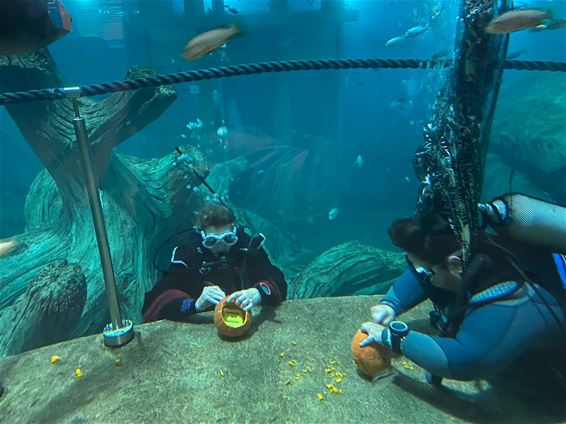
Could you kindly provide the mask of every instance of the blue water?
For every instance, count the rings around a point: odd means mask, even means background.
[[[182,135],[190,135],[185,125],[200,117],[196,91],[218,90],[223,96],[225,125],[230,132],[255,132],[283,143],[286,136],[293,137],[292,145],[304,148],[317,136],[324,136],[339,149],[343,165],[335,170],[336,178],[326,180],[336,186],[333,198],[303,213],[321,215],[313,222],[322,230],[317,236],[320,251],[337,243],[357,238],[367,243],[391,248],[384,231],[393,218],[412,214],[418,186],[410,165],[415,149],[422,142],[422,126],[430,114],[437,90],[446,74],[439,71],[407,70],[301,72],[275,75],[267,74],[178,85],[178,98],[162,116],[118,147],[118,151],[144,158],[159,157],[171,153],[175,146],[188,143]],[[345,8],[357,11],[357,19],[346,22],[337,34],[335,27],[301,27],[293,23],[294,15],[289,15],[284,26],[248,26],[246,35],[228,44],[225,62],[218,51],[196,62],[184,62],[179,55],[185,43],[198,33],[206,29],[166,25],[184,15],[183,1],[158,2],[70,0],[64,3],[74,19],[72,33],[48,47],[69,85],[81,85],[122,79],[130,66],[146,65],[161,73],[208,67],[273,60],[337,57],[348,58],[427,58],[440,51],[450,51],[454,48],[457,2],[393,1],[348,1]],[[3,107],[0,114],[0,237],[7,237],[24,231],[23,209],[28,188],[42,166]],[[520,60],[566,60],[565,30],[512,33],[509,51],[523,50]],[[428,23],[435,7],[442,7],[441,18],[434,22],[430,31],[391,47],[385,47],[385,42],[414,26]],[[232,0],[225,3],[238,10],[245,23],[246,14],[269,13],[267,1]],[[311,12],[321,7],[320,0],[307,1],[291,0],[288,8],[295,13]],[[538,1],[528,5],[552,8],[557,18],[566,15],[564,2]],[[288,115],[282,118],[276,100],[283,81],[289,102]],[[510,84],[528,77],[525,72],[506,71],[503,84]],[[309,224],[302,221],[286,228],[303,233]],[[208,130],[214,132],[222,119],[218,111]],[[341,213],[330,222],[326,214],[333,207]],[[236,157],[234,152],[229,155],[212,156],[211,162]],[[135,22],[140,16],[152,16],[144,25]],[[364,159],[361,167],[355,163],[358,154]],[[334,108],[332,113],[320,113],[326,107]],[[235,16],[227,14],[223,20],[228,22]],[[212,1],[205,1],[205,9],[212,6]],[[147,39],[162,38],[158,44]],[[252,141],[245,152],[254,150]],[[279,211],[284,216],[291,211]]]

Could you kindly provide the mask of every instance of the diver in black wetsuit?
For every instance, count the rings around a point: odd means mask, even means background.
[[[483,205],[481,209],[495,233],[481,230],[475,239],[469,264],[464,268],[458,242],[447,221],[433,213],[410,219],[399,219],[388,229],[392,241],[406,252],[408,270],[398,279],[379,304],[371,309],[373,322],[362,324],[362,330],[369,334],[361,345],[377,342],[408,358],[428,371],[433,383],[441,382],[441,377],[463,380],[482,378],[502,370],[521,354],[531,349],[558,349],[566,346],[566,208],[521,195],[510,194]],[[399,315],[428,298],[435,304],[435,312],[430,314],[442,332],[441,338],[410,330],[402,321],[393,321]]]
[[[236,220],[231,210],[221,204],[209,204],[202,209],[197,218],[197,230],[189,235],[187,243],[174,249],[169,270],[145,296],[143,311],[144,322],[166,319],[184,321],[192,314],[211,309],[228,294],[228,301],[233,301],[246,311],[259,304],[271,306],[279,304],[286,298],[287,286],[282,272],[272,264],[261,245],[264,239],[262,235],[252,238],[236,225]]]

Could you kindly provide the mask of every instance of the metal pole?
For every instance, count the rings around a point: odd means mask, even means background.
[[[133,324],[129,321],[123,321],[121,315],[108,239],[99,194],[98,182],[95,177],[90,156],[88,136],[84,118],[80,116],[79,106],[77,100],[77,94],[73,88],[68,90],[69,95],[72,99],[75,115],[73,123],[79,149],[81,162],[85,176],[85,180],[93,221],[102,267],[103,276],[108,300],[111,323],[104,328],[103,336],[105,345],[111,347],[119,347],[131,341],[134,335]]]

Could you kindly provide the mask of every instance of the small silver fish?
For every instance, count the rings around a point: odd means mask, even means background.
[[[329,211],[328,218],[330,220],[334,220],[339,214],[339,209],[337,208],[333,208],[333,209]]]
[[[364,163],[363,159],[361,155],[357,155],[356,161],[355,162],[360,169],[362,167]]]
[[[203,123],[202,122],[198,117],[196,120],[197,121],[192,121],[187,124],[186,125],[187,128],[191,130],[198,129],[202,128]]]
[[[404,40],[405,40],[405,37],[403,36],[398,36],[388,40],[385,44],[386,47],[389,47],[395,45]]]
[[[226,127],[224,126],[222,126],[217,129],[217,135],[222,139],[226,138],[228,134],[228,131]]]
[[[405,37],[414,37],[424,33],[424,32],[428,31],[429,27],[420,25],[412,27],[405,32]]]

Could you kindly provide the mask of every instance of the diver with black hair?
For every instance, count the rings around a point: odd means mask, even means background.
[[[566,208],[519,194],[508,194],[480,206],[483,225],[472,240],[471,256],[466,263],[457,238],[446,219],[433,212],[427,212],[413,218],[397,219],[389,229],[389,235],[394,244],[406,252],[408,269],[393,285],[378,305],[371,308],[372,322],[363,323],[361,329],[369,335],[360,345],[364,346],[374,342],[385,346],[409,359],[428,371],[429,382],[440,385],[442,377],[460,380],[470,380],[489,376],[503,370],[522,354],[532,349],[557,350],[566,347]],[[431,321],[441,332],[441,336],[432,336],[411,329],[404,322],[396,320],[397,316],[429,298],[436,308],[431,314]]]
[[[186,244],[173,248],[169,269],[145,297],[142,313],[144,322],[149,322],[161,319],[184,321],[193,314],[212,309],[228,294],[228,302],[234,302],[247,312],[256,305],[274,306],[286,299],[287,287],[283,273],[271,263],[265,251],[261,246],[265,238],[260,234],[252,238],[237,224],[234,214],[227,206],[217,203],[210,203],[200,210],[197,216],[196,229],[189,234]]]

